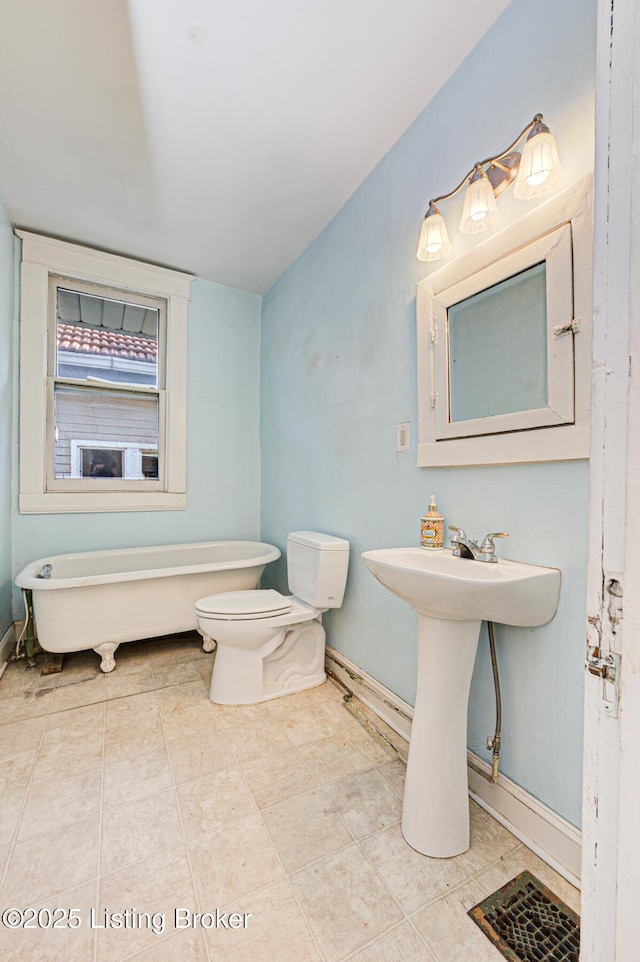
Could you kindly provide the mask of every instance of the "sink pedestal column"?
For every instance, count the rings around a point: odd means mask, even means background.
[[[467,765],[467,716],[469,692],[481,625],[481,621],[458,621],[434,619],[418,613],[418,646],[417,689],[406,776],[402,817],[402,833],[409,845],[424,855],[441,858],[452,857],[469,849],[469,811]]]

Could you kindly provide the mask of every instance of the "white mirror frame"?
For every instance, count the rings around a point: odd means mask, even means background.
[[[592,288],[593,179],[591,175],[545,202],[480,245],[430,274],[417,285],[418,417],[417,466],[458,466],[583,459],[589,457]],[[446,307],[513,274],[551,253],[554,258],[554,249],[561,257],[562,270],[573,268],[572,283],[553,287],[559,294],[559,311],[553,325],[578,320],[577,332],[554,339],[559,356],[551,365],[566,364],[569,354],[573,354],[573,414],[568,406],[569,396],[560,397],[554,387],[548,409],[450,424],[448,417],[448,373],[446,353]],[[466,423],[469,436],[460,437]],[[445,338],[438,351],[436,338]],[[572,250],[565,249],[570,235]],[[572,296],[573,312],[567,304]]]

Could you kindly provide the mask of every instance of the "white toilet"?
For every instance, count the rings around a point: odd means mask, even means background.
[[[274,590],[247,590],[216,594],[196,601],[195,608],[198,629],[204,639],[204,650],[217,650],[210,692],[211,701],[221,704],[251,704],[314,687],[324,682],[325,631],[321,623],[322,612],[342,605],[346,582],[349,554],[349,541],[317,532],[299,531],[289,534],[287,545],[287,574],[291,596],[285,596]]]

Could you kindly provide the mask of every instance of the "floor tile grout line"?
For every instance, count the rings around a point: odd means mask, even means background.
[[[149,951],[149,946],[136,949],[133,953],[118,958],[115,962],[128,962],[146,956]],[[160,944],[167,944],[171,938],[177,938],[178,933],[175,931],[172,933],[156,937],[153,946]],[[207,941],[204,935],[204,931],[201,931],[201,940],[205,946],[205,952],[208,953]],[[207,954],[206,957],[208,961],[211,957]]]
[[[340,962],[344,959],[346,959],[367,947],[371,943],[376,941],[386,934],[385,933],[398,926],[405,921],[411,923],[412,928],[416,929],[412,922],[411,915],[421,910],[426,906],[422,906],[410,914],[404,909],[399,901],[390,889],[385,880],[380,874],[376,867],[369,859],[366,853],[359,844],[363,839],[359,839],[354,837],[350,829],[345,825],[352,837],[350,841],[323,855],[306,863],[286,875],[289,880],[295,875],[307,870],[312,867],[319,864],[330,857],[345,851],[355,845],[357,845],[361,853],[381,883],[384,889],[388,894],[389,899],[395,903],[402,915],[402,919],[390,926],[373,939],[353,950],[349,956],[341,957]],[[338,813],[330,799],[325,794],[325,797],[343,823],[344,824],[339,812]],[[383,831],[392,826],[388,826],[384,829],[377,830],[378,832],[371,833],[365,838],[370,838],[379,832]],[[416,930],[417,935],[419,936],[422,942],[426,943],[424,937]],[[306,914],[300,905],[299,907],[302,915],[306,918]],[[458,885],[468,884],[468,880],[465,880]],[[431,901],[437,901],[445,895],[441,895],[436,899]],[[291,887],[295,896],[295,890]],[[362,774],[359,771],[355,774]],[[427,946],[428,949],[431,953],[431,949]],[[353,776],[344,776],[348,778]],[[312,794],[310,792],[304,794]],[[397,821],[394,825],[398,825]],[[323,787],[320,787],[321,792]],[[337,784],[335,782],[330,784]]]
[[[126,695],[112,697],[105,701],[114,702],[124,698],[130,699],[134,698],[138,695],[146,694],[153,692],[158,714],[162,726],[162,721],[163,715],[157,699],[157,689],[153,686],[151,689]],[[103,873],[99,868],[98,888],[100,892],[102,880],[117,872],[129,868],[146,860],[149,856],[147,855],[142,858],[112,871]],[[151,792],[147,795],[142,796],[133,800],[123,802],[116,806],[103,810],[108,813],[114,812],[118,807],[130,804],[165,793],[168,789],[165,788],[155,792]],[[170,766],[170,756],[163,726],[163,735],[168,762]],[[154,682],[153,671],[151,665],[151,658],[147,652],[147,659],[152,676],[152,682]],[[106,706],[105,708],[105,743],[106,741]],[[172,783],[172,787],[175,788],[173,773],[171,770]],[[137,954],[141,951],[146,951],[146,949],[141,950],[136,950],[133,955]],[[177,797],[174,789],[174,795],[176,795],[176,806],[179,808]],[[167,851],[169,849],[162,849],[158,854],[162,854],[163,851]],[[103,780],[104,778],[104,761],[103,763]],[[97,952],[97,936],[96,938],[96,954]],[[158,941],[167,941],[162,938]],[[97,955],[95,961],[97,962]]]
[[[259,818],[262,826],[267,835],[270,844],[285,879],[292,894],[301,917],[306,927],[310,937],[321,959],[326,961],[325,955],[321,950],[307,916],[300,903],[294,888],[290,881],[290,874],[286,871],[267,825],[264,819],[262,811],[258,808],[256,800],[247,781],[243,766],[234,748],[232,743],[230,743],[231,751],[236,759],[236,763],[242,779],[253,800]],[[253,893],[248,893],[243,897],[248,899],[254,894],[262,890],[257,890]],[[264,888],[275,883],[269,882]]]
[[[418,929],[414,922],[413,917],[409,916],[407,920],[410,925],[412,929],[420,939],[423,944],[425,945],[427,950],[430,954],[434,962],[442,962],[438,959],[435,951],[428,942],[426,938]]]
[[[272,837],[263,818],[261,817],[262,823],[267,834],[279,864],[284,873],[284,877],[292,894],[294,900],[301,918],[305,925],[313,944],[317,951],[320,958],[326,962],[326,955],[322,950],[309,919],[291,882],[291,877],[292,873],[287,872],[283,864]]]
[[[13,838],[0,885],[0,893],[3,889],[10,862],[13,856],[15,848],[19,843],[18,836],[21,824],[23,819],[27,801],[34,779],[34,775],[41,749],[48,730],[48,720],[50,716],[60,714],[60,712],[49,710],[40,737],[39,743],[36,751],[28,784],[25,790],[23,799]],[[46,896],[42,901],[65,894],[65,892],[54,893],[50,896]],[[93,879],[89,879],[78,884],[82,885],[89,884],[93,881],[97,883],[97,875]],[[81,821],[85,818],[95,817],[92,814],[65,824],[66,825],[74,824],[74,821]],[[26,841],[38,836],[27,836],[23,841]],[[98,848],[100,844],[100,829],[98,835]],[[96,869],[99,870],[99,852]],[[94,938],[94,947],[97,943],[97,939]],[[72,889],[78,887],[76,884]],[[98,890],[96,885],[94,891]],[[65,891],[72,891],[68,889]]]
[[[339,727],[332,717],[320,706],[309,698],[309,705],[298,709],[292,709],[289,713],[284,710],[275,712],[275,709],[271,709],[270,713],[284,734],[288,737],[286,729],[283,724],[279,719],[279,716],[285,717],[286,716],[290,717],[295,715],[297,711],[304,711],[311,709],[321,712],[326,718],[333,731]],[[278,698],[271,701],[277,702]],[[299,743],[304,744],[305,742]]]
[[[384,831],[392,826],[387,826],[374,832],[370,833],[366,836],[356,837],[347,824],[325,791],[322,789],[324,796],[332,807],[353,839],[368,864],[369,864],[391,898],[396,904],[404,917],[396,925],[388,927],[374,939],[360,946],[352,952],[342,958],[346,959],[365,949],[369,945],[381,938],[393,928],[397,927],[405,921],[410,921],[409,917],[385,881],[375,867],[367,857],[366,853],[359,843],[367,838],[370,838],[382,831]],[[349,775],[338,781],[343,781],[363,773],[357,772],[352,775]],[[364,771],[376,771],[373,767]],[[400,820],[398,819],[392,825],[397,825]],[[332,782],[332,786],[340,782]],[[421,941],[424,941],[421,936]]]
[[[424,962],[439,962],[432,950],[421,934],[415,927],[409,917],[405,915],[405,917],[363,945],[357,948],[340,958],[337,962],[348,962],[357,957],[359,953],[375,945],[388,935],[405,924],[409,924],[412,929],[420,940],[426,950],[429,954],[429,958],[425,959]]]
[[[0,893],[3,892],[10,864],[13,858],[15,848],[18,843],[18,836],[31,786],[34,779],[34,774],[47,726],[46,719],[45,719],[32,763],[31,770],[27,784],[23,794],[22,802],[20,806],[19,813],[9,846],[9,850],[0,880]]]
[[[287,872],[283,864],[262,814],[267,809],[259,809],[264,826],[269,836],[279,862],[284,872],[290,888],[293,894],[301,916],[304,920],[313,940],[314,944],[322,958],[326,959],[325,954],[318,943],[306,914],[299,900],[294,887],[291,883],[292,876],[317,864],[330,856],[336,854],[349,848],[358,842],[351,830],[335,807],[325,790],[328,785],[332,785],[361,773],[361,771],[354,772],[343,776],[328,783],[321,784],[312,771],[308,767],[305,760],[298,750],[302,746],[308,744],[314,740],[319,741],[322,739],[309,739],[309,741],[298,743],[294,743],[287,734],[281,725],[279,726],[289,741],[290,747],[296,754],[313,779],[316,784],[316,787],[265,807],[268,808],[274,808],[278,805],[283,804],[295,798],[299,798],[319,791],[338,817],[352,839],[347,843],[297,868],[291,872]],[[342,731],[339,726],[329,714],[325,712],[334,729],[349,741],[347,733]],[[363,770],[366,771],[375,770],[375,763],[370,763],[369,767]],[[244,772],[242,768],[242,763],[239,764],[244,778]],[[296,711],[301,709],[293,709],[291,714]],[[404,918],[407,918],[406,913],[403,913]],[[366,761],[370,760],[363,755]],[[386,884],[384,888],[388,890]],[[272,715],[277,713],[271,712]],[[359,747],[354,745],[356,749]],[[400,905],[400,910],[403,911]]]
[[[388,892],[389,896],[396,904],[402,914],[404,921],[409,919],[408,915],[393,894],[380,874],[367,857],[365,852],[359,844],[360,839],[356,837],[333,803],[330,797],[326,793],[325,789],[331,785],[335,785],[344,780],[351,778],[368,771],[375,771],[376,767],[374,763],[371,763],[369,768],[351,773],[333,781],[325,784],[318,784],[318,787],[324,798],[333,810],[348,833],[351,837],[351,841],[344,845],[332,850],[331,852],[326,854],[299,867],[294,871],[287,875],[288,878],[319,863],[323,861],[330,856],[334,855],[351,847],[355,844],[357,845],[361,853],[380,881],[385,891]],[[299,906],[299,908],[306,920],[306,914],[299,903],[293,885],[290,883],[292,891],[293,891]],[[369,942],[353,951],[361,951]],[[325,957],[318,944],[318,949],[322,957]],[[378,833],[377,832],[368,834],[367,838]],[[385,929],[384,932],[380,933],[380,938],[389,929]],[[343,737],[348,738],[347,734],[345,732]],[[307,920],[307,924],[310,929],[310,924]],[[310,792],[302,794],[310,794],[313,792]],[[292,746],[296,749],[299,746]],[[394,824],[398,824],[397,820]],[[425,941],[421,937],[421,941]]]
[[[178,793],[178,785],[175,776],[168,738],[165,727],[165,720],[161,705],[157,696],[157,689],[155,689],[156,698],[169,766],[171,774],[172,785],[181,828],[184,847],[193,891],[198,909],[201,904],[200,894],[192,863],[190,847],[188,840]],[[202,939],[205,950],[206,958],[208,962],[212,962],[211,956],[207,939],[203,932]],[[153,676],[155,682],[155,673]]]
[[[129,805],[147,798],[151,798],[169,791],[173,791],[179,816],[190,877],[196,897],[198,891],[193,872],[188,843],[183,823],[177,790],[178,786],[175,780],[171,759],[168,742],[164,728],[164,714],[158,702],[157,695],[157,690],[164,690],[166,685],[159,689],[152,689],[158,709],[158,715],[160,719],[171,776],[172,784],[169,788],[164,788],[128,802],[120,803],[124,805]],[[125,869],[129,869],[146,861],[151,856],[145,855],[143,857],[111,871],[99,874],[98,882]],[[127,959],[131,958],[147,949],[137,949],[134,953],[125,957],[121,957],[117,962],[123,962]],[[173,933],[168,933],[155,940],[154,945],[160,942],[167,942]],[[154,853],[156,855],[160,855],[176,846],[173,844]],[[203,937],[208,962],[211,962],[205,938]],[[121,806],[115,806],[105,811],[110,812]],[[124,696],[132,699],[135,695]],[[146,694],[149,692],[140,692],[139,694]]]
[[[96,885],[94,890],[96,899],[95,911],[97,912],[101,899],[101,885],[102,873],[101,868],[102,846],[102,836],[104,805],[105,765],[106,743],[106,720],[107,710],[106,701],[103,703],[102,726],[102,732],[103,736],[102,741],[101,776],[100,799],[98,833],[98,845],[96,869]],[[98,931],[94,932],[93,958],[94,962],[98,960]]]
[[[288,747],[271,752],[266,755],[262,753],[252,757],[242,758],[236,754],[235,749],[231,746],[235,756],[241,768],[245,765],[257,762],[266,757],[273,757],[284,752],[293,750],[316,785],[321,786],[314,774],[308,766],[298,750],[299,746],[292,743],[289,738],[285,735],[287,737]]]
[[[349,778],[354,777],[364,771],[374,770],[373,763],[369,768],[359,771],[353,772],[327,783],[320,783],[318,779],[315,779],[324,798],[331,807],[340,820],[340,821],[353,840],[343,846],[338,847],[331,852],[322,856],[318,859],[301,866],[289,875],[290,876],[307,869],[315,864],[317,864],[332,855],[334,855],[358,843],[358,840],[333,803],[331,799],[327,794],[325,789],[331,785],[334,785]],[[353,744],[348,737],[348,733],[346,731],[342,731],[340,727],[328,713],[325,713],[331,721],[334,728],[353,745]],[[294,745],[292,746],[305,765],[305,760],[296,749],[311,742],[305,742],[298,745]],[[365,946],[361,946],[357,951],[359,951]],[[300,907],[301,911],[303,911],[301,905]],[[324,955],[322,951],[320,955]],[[363,755],[367,761],[366,756]],[[357,749],[357,746],[353,746]],[[385,890],[387,887],[385,884]]]
[[[331,799],[324,793],[327,799],[334,809],[347,829],[354,838],[356,843],[357,843],[362,854],[385,888],[388,891],[391,898],[396,904],[406,920],[411,921],[411,916],[415,914],[415,912],[420,911],[428,904],[435,902],[444,897],[448,892],[441,895],[436,899],[431,900],[411,913],[407,912],[391,890],[390,888],[376,866],[368,856],[366,851],[361,843],[384,831],[385,831],[394,826],[387,826],[374,832],[370,833],[366,836],[356,838],[350,830],[331,801]],[[460,865],[460,868],[464,871],[468,878],[449,891],[452,891],[464,884],[468,884],[472,877],[469,874],[464,867],[464,865]],[[376,771],[379,766],[372,764],[371,767],[366,771]],[[422,941],[426,941],[416,929],[417,934],[420,936]],[[394,824],[395,826],[401,821],[397,820]],[[335,781],[328,784],[338,784]],[[347,778],[354,776],[344,776]],[[357,775],[362,773],[353,773]],[[337,781],[345,780],[343,778]],[[381,774],[379,778],[383,778]],[[384,778],[383,781],[387,784]],[[431,951],[430,946],[428,951]],[[365,728],[362,729],[366,732]],[[386,764],[385,762],[380,764]]]
[[[471,883],[474,879],[467,878],[450,887],[447,891],[433,899],[426,902],[410,913],[410,918],[414,917],[425,909],[450,896]]]
[[[358,839],[357,843],[361,853],[384,887],[389,894],[390,899],[395,903],[401,912],[404,918],[409,919],[410,915],[403,907],[398,897],[397,898],[376,866],[368,856],[364,848]],[[383,829],[382,831],[387,831],[387,829]]]
[[[470,875],[470,880],[475,881],[483,887],[481,882],[479,882],[479,876],[485,872],[498,865],[506,858],[513,855],[520,849],[526,852],[527,846],[516,839],[516,844],[511,848],[498,857],[489,862],[484,866],[476,871],[473,875]]]
[[[35,770],[47,729],[48,725],[48,720],[51,714],[51,706],[55,689],[58,685],[55,685],[50,697],[46,712],[42,716],[38,715],[31,717],[44,717],[44,722],[33,761],[28,783],[24,792],[19,814],[10,845],[10,849],[7,857],[2,875],[0,879],[0,892],[3,891],[10,863],[13,857],[16,845],[18,844],[18,836],[22,822],[27,801],[34,778]],[[22,722],[29,720],[27,718],[18,720]]]

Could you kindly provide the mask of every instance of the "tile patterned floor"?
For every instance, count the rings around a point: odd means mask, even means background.
[[[477,806],[471,805],[472,845],[469,853],[450,860],[429,859],[414,852],[402,839],[399,824],[405,766],[344,708],[340,691],[331,681],[311,691],[250,707],[216,707],[207,700],[213,657],[202,652],[195,634],[120,647],[115,673],[103,676],[93,651],[66,655],[64,672],[50,676],[25,671],[23,663],[10,664],[0,684],[0,906],[40,909],[41,928],[11,930],[0,924],[0,954],[4,961],[116,962],[130,958],[145,962],[444,962],[498,962],[502,958],[465,912],[526,867],[577,910],[579,893]],[[217,911],[241,926],[243,913],[250,913],[246,928],[203,928],[192,915]],[[78,909],[78,928],[47,928],[54,909]],[[157,916],[130,922],[132,912]],[[180,927],[174,926],[176,909],[184,909]],[[126,926],[115,928],[119,912]]]

